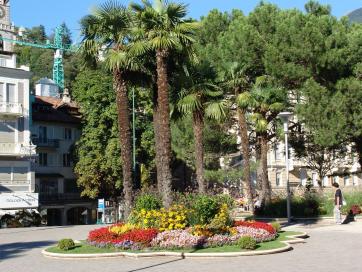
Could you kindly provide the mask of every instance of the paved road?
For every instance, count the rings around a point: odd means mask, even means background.
[[[336,272],[361,271],[362,241],[362,221],[346,225],[337,226],[326,224],[293,226],[294,230],[305,230],[311,235],[306,244],[294,245],[294,250],[284,253],[272,255],[247,257],[225,258],[182,259],[165,257],[141,259],[117,258],[97,260],[59,260],[46,258],[41,255],[41,250],[62,238],[69,237],[76,239],[84,239],[87,232],[96,226],[57,227],[22,229],[0,229],[0,271],[13,272],[91,272],[95,271],[108,272],[164,271],[188,271],[208,272],[219,271],[231,272],[235,271],[242,272],[266,271],[271,272]]]

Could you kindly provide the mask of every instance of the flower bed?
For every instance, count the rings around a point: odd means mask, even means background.
[[[113,247],[126,250],[131,249],[141,249],[145,248],[162,249],[185,249],[196,248],[219,247],[227,245],[234,245],[242,237],[248,236],[252,238],[258,243],[275,240],[277,233],[270,224],[260,222],[236,221],[233,227],[225,227],[221,233],[214,233],[205,226],[198,226],[182,229],[161,231],[155,228],[143,229],[131,224],[119,224],[97,229],[90,232],[87,240],[88,244],[98,247]]]

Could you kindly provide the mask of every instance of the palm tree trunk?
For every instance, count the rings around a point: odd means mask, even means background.
[[[268,153],[268,137],[267,133],[262,133],[260,139],[260,150],[261,156],[260,160],[261,166],[261,173],[262,193],[263,197],[262,197],[264,205],[265,204],[269,204],[271,200],[271,188],[270,183],[268,177],[267,155]]]
[[[153,89],[153,121],[154,129],[155,149],[155,160],[157,171],[156,170],[157,176],[157,188],[159,193],[162,194],[162,174],[160,170],[161,160],[160,144],[159,130],[158,121],[159,117],[158,116],[157,90],[157,86],[156,83]]]
[[[252,183],[250,167],[250,160],[249,143],[248,132],[247,123],[245,115],[245,111],[238,109],[238,115],[239,127],[240,131],[239,132],[241,140],[242,153],[243,161],[243,173],[247,197],[250,211],[254,214],[254,210],[253,195]]]
[[[132,162],[131,139],[130,117],[129,114],[129,103],[127,93],[127,88],[126,83],[121,72],[117,68],[114,72],[114,82],[116,94],[116,99],[118,118],[119,137],[121,149],[122,168],[123,178],[123,190],[125,202],[125,216],[128,217],[132,208],[133,200],[133,192],[132,169]]]
[[[199,193],[206,193],[207,187],[204,177],[204,156],[203,137],[203,133],[204,123],[203,118],[201,113],[194,113],[193,116],[193,128],[195,144],[195,156],[196,176],[197,180],[199,189]]]
[[[157,182],[162,184],[163,205],[167,208],[172,204],[172,175],[170,166],[171,162],[171,138],[170,121],[169,96],[168,83],[167,60],[168,52],[164,50],[159,50],[156,52],[157,70],[157,85],[158,89],[157,106],[157,117],[156,115],[157,123],[157,132],[156,140],[158,136],[159,143],[156,147],[156,151],[159,155],[159,160],[157,165],[157,170],[160,174],[156,175],[162,179]]]

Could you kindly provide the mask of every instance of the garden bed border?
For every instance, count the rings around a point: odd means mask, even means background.
[[[231,257],[248,256],[265,255],[279,253],[288,251],[293,249],[292,244],[305,243],[305,238],[309,237],[306,232],[302,232],[299,234],[285,236],[291,240],[281,241],[280,242],[285,244],[285,246],[280,248],[272,249],[268,250],[236,252],[214,253],[195,253],[173,252],[168,251],[150,252],[135,253],[125,252],[104,253],[90,254],[72,254],[54,253],[46,251],[46,249],[42,250],[43,256],[51,258],[60,259],[99,259],[106,258],[127,257],[131,258],[158,257],[164,256],[165,257],[195,258],[204,257]]]

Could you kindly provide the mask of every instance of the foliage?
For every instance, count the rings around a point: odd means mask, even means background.
[[[113,225],[113,226],[109,228],[109,231],[118,235],[123,234],[127,232],[131,231],[138,228],[136,227],[138,226],[128,223],[124,224],[119,224]]]
[[[281,226],[279,222],[273,222],[269,224],[274,228],[274,229],[278,234],[281,230]]]
[[[237,242],[237,245],[242,249],[254,250],[256,247],[256,240],[249,236],[243,236],[245,237],[241,237]]]
[[[73,240],[71,239],[63,239],[58,242],[58,247],[60,250],[67,251],[73,249],[75,246],[75,244]]]
[[[220,206],[217,200],[213,197],[206,195],[197,195],[193,201],[191,205],[193,221],[192,223],[196,225],[197,224],[209,224],[218,212]]]
[[[90,70],[84,70],[78,76],[73,91],[73,95],[80,107],[83,116],[82,133],[80,140],[76,144],[76,159],[75,172],[78,177],[77,183],[83,190],[82,194],[95,199],[98,195],[114,193],[112,194],[118,197],[122,182],[122,165],[120,155],[120,149],[118,137],[117,115],[115,102],[115,95],[112,84],[112,78],[103,71],[99,70],[94,71]]]
[[[135,211],[139,212],[142,210],[150,211],[153,210],[159,210],[162,206],[162,202],[158,197],[153,194],[147,193],[146,193],[138,196],[135,201],[134,207]]]

